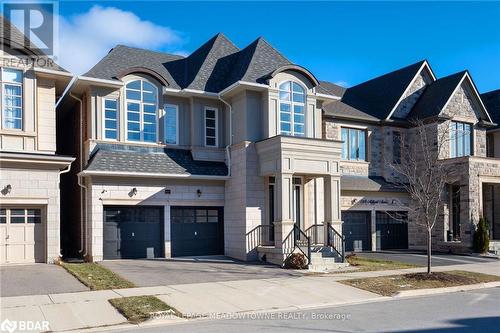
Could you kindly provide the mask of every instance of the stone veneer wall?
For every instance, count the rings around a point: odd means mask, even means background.
[[[259,175],[258,157],[254,143],[245,141],[231,146],[231,178],[226,181],[225,190],[224,231],[225,255],[242,260],[257,260],[257,252],[247,240],[247,233],[259,225],[263,224],[264,218],[266,190],[265,185],[264,178]]]
[[[401,101],[395,110],[393,114],[393,118],[405,118],[409,113],[417,101],[424,91],[426,86],[432,82],[432,79],[426,69],[423,69],[421,73],[419,73],[410,87],[405,93]]]
[[[20,169],[0,168],[0,178],[2,185],[10,184],[12,188],[10,193],[1,196],[2,205],[9,206],[9,201],[18,203],[21,198],[23,205],[29,205],[33,207],[43,207],[46,212],[44,225],[45,241],[45,256],[41,256],[46,263],[53,263],[60,255],[60,209],[59,170]],[[46,202],[46,204],[40,204],[41,201]]]

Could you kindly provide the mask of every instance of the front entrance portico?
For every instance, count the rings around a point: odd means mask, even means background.
[[[322,224],[324,236],[322,238],[326,244],[328,237],[328,224],[341,234],[342,226],[340,204],[340,175],[339,162],[341,154],[341,141],[337,141],[283,136],[277,136],[255,143],[259,160],[259,176],[274,179],[273,202],[273,212],[266,216],[273,216],[274,220],[267,223],[274,226],[274,236],[273,257],[276,262],[281,264],[283,259],[294,249],[289,249],[290,245],[289,239],[294,230],[297,220],[297,209],[303,210],[300,216],[304,219],[298,227],[301,233],[313,225]],[[309,183],[313,183],[314,187],[310,190],[306,183],[302,188],[304,193],[299,196],[302,203],[297,199],[297,190],[293,179],[297,177],[307,179]],[[322,215],[316,212],[319,202],[323,203]],[[311,204],[301,204],[306,202]],[[311,210],[315,210],[314,214]]]

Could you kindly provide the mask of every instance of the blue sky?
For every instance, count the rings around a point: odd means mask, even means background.
[[[423,59],[428,59],[437,76],[445,76],[464,69],[469,69],[480,91],[484,92],[500,88],[500,2],[390,2],[386,3],[362,2],[224,2],[212,3],[206,2],[84,1],[64,1],[59,4],[59,12],[61,16],[61,46],[71,42],[71,58],[66,50],[60,53],[63,64],[77,71],[84,71],[91,61],[95,61],[105,54],[112,46],[118,43],[187,55],[218,32],[222,32],[238,46],[243,47],[261,35],[292,61],[308,68],[320,79],[351,86],[373,77]],[[74,40],[75,35],[82,36],[81,43]]]

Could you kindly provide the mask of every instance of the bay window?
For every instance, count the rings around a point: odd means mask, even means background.
[[[472,134],[472,128],[471,124],[459,122],[452,121],[450,124],[450,157],[455,158],[453,157],[471,156]]]
[[[127,83],[126,88],[127,127],[127,140],[131,141],[156,142],[157,140],[157,105],[158,107],[157,88],[152,84],[144,80],[137,80]]]
[[[174,144],[174,145],[178,144],[178,106],[176,105],[166,104],[164,108],[165,112],[164,119],[164,142],[167,144]]]
[[[361,129],[347,128],[342,127],[341,130],[341,140],[343,141],[342,148],[342,159],[347,160],[357,160],[366,161],[366,131]]]
[[[23,107],[22,103],[23,101],[22,97],[23,91],[23,71],[7,68],[1,68],[0,71],[1,95],[2,127],[4,129],[11,129],[22,130],[23,124]]]
[[[280,133],[284,135],[299,136],[305,136],[305,103],[306,97],[305,90],[297,82],[288,81],[283,83],[279,87]]]

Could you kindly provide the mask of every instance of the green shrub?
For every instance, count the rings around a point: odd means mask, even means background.
[[[308,267],[308,261],[306,257],[301,253],[292,253],[291,255],[287,257],[284,263],[284,268],[289,269],[307,269]]]
[[[481,218],[479,221],[477,228],[474,234],[473,244],[474,250],[475,252],[480,253],[484,253],[488,251],[489,249],[489,229],[487,221],[485,218]]]

